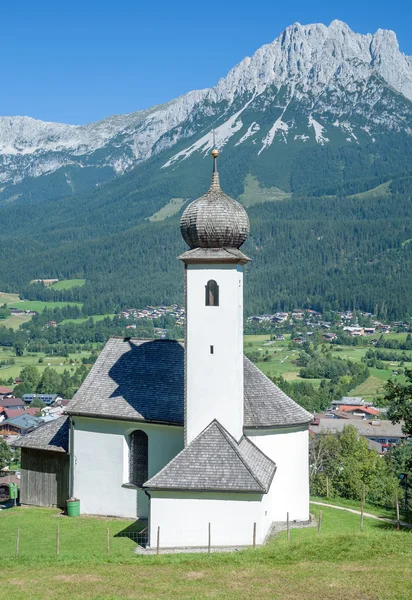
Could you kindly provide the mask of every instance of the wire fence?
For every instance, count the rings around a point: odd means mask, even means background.
[[[104,518],[70,518],[57,514],[50,514],[49,509],[34,509],[38,512],[31,513],[30,509],[17,510],[13,509],[10,512],[11,522],[6,526],[8,519],[0,518],[0,543],[3,558],[21,560],[30,562],[65,559],[77,561],[94,560],[120,560],[130,558],[135,552],[142,553],[146,552],[160,554],[171,549],[163,547],[163,541],[169,537],[158,526],[152,530],[152,539],[149,539],[149,529],[146,521],[133,522],[120,520],[108,520]],[[289,542],[295,538],[294,529],[309,526],[316,527],[318,536],[323,533],[325,521],[325,505],[316,509],[316,518],[308,522],[295,522],[289,518],[289,513],[285,514],[286,520],[273,525],[272,535],[283,531],[284,538]],[[211,523],[205,523],[202,545],[187,545],[184,551],[200,551],[205,552],[222,551],[221,546],[214,546],[218,541],[221,531],[217,531]],[[250,523],[244,533],[248,540],[240,546],[254,548],[260,545],[256,523]],[[356,514],[354,525],[359,532],[364,530],[364,496],[360,511],[350,511]],[[381,518],[388,525],[400,529],[401,525],[409,526],[401,522],[398,508],[396,520]],[[188,533],[181,529],[184,538],[189,539]],[[341,506],[341,510],[352,510],[345,508]],[[194,538],[199,539],[198,533]]]

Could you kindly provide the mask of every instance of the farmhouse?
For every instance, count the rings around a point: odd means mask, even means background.
[[[26,406],[23,400],[19,398],[6,397],[2,397],[4,398],[1,398],[1,406],[5,409],[22,409]]]
[[[178,258],[184,263],[186,299],[185,343],[169,340],[110,339],[82,385],[66,409],[70,417],[69,453],[70,457],[69,495],[80,498],[83,513],[148,519],[149,545],[155,545],[159,530],[161,548],[205,547],[211,527],[214,546],[243,546],[264,543],[275,521],[285,521],[288,513],[291,520],[306,522],[309,516],[308,427],[313,417],[287,396],[243,355],[243,267],[250,260],[240,249],[249,232],[249,220],[243,207],[222,192],[216,166],[217,151],[213,151],[214,163],[212,183],[208,192],[185,209],[181,219],[181,231],[189,249]]]
[[[38,418],[29,414],[25,413],[3,421],[0,424],[0,435],[25,435],[31,432],[38,426],[40,422]]]

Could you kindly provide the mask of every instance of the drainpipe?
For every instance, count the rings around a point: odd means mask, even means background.
[[[150,537],[151,529],[151,498],[150,493],[146,488],[142,488],[144,492],[148,498],[149,501],[148,506],[148,546],[151,547],[151,541]]]
[[[68,417],[70,418],[69,441],[69,498],[73,497],[74,487],[74,423],[72,417]]]

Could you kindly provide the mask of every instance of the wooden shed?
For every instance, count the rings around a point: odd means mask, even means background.
[[[20,498],[20,504],[49,507],[54,506],[65,508],[69,493],[69,417],[63,416],[55,420],[40,426],[31,433],[16,440],[13,445],[21,448],[21,465]]]

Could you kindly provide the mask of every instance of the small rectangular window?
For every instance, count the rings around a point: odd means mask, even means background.
[[[210,354],[214,354],[214,347],[212,344],[210,347]]]

